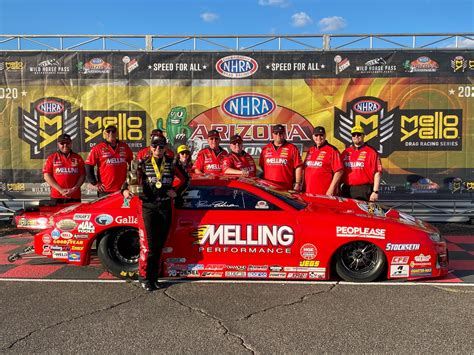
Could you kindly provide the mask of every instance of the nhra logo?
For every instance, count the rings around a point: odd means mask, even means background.
[[[42,98],[31,104],[29,112],[18,107],[19,123],[19,138],[30,144],[30,157],[33,159],[42,159],[46,155],[56,151],[56,141],[59,135],[66,133],[70,135],[73,140],[77,137],[79,130],[79,110],[72,112],[70,103],[58,98],[51,97],[49,98]]]
[[[255,93],[241,93],[232,96],[225,99],[221,105],[221,109],[228,115],[235,118],[246,120],[250,120],[259,119],[269,115],[275,110],[276,104],[273,99],[266,95]]]
[[[394,134],[394,125],[398,110],[387,111],[387,103],[377,98],[368,96],[358,98],[348,103],[346,112],[335,107],[335,126],[336,137],[348,144],[352,144],[351,133],[351,128],[357,125],[362,126],[365,132],[365,141],[370,143],[375,147],[381,155],[385,156],[389,154],[386,147],[387,142]]]
[[[243,78],[248,77],[254,74],[258,69],[258,63],[252,58],[246,56],[236,55],[232,55],[224,57],[217,61],[216,66],[215,66],[218,73],[223,76],[229,78]]]

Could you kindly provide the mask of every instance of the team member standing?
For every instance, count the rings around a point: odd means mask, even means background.
[[[136,159],[139,160],[145,160],[151,156],[152,154],[151,146],[147,146],[138,151],[136,155]],[[163,136],[163,131],[160,129],[153,129],[150,135],[150,141],[156,136]],[[168,148],[168,145],[165,149],[165,154],[170,157],[174,157],[174,154],[172,150]]]
[[[193,164],[191,157],[191,152],[189,147],[185,145],[180,145],[177,149],[177,156],[175,159],[175,165],[179,166],[186,171],[186,173],[190,174],[192,170]]]
[[[140,173],[136,174],[141,177],[139,183],[143,188],[143,192],[140,196],[141,202],[141,209],[140,228],[144,235],[140,237],[139,280],[143,289],[150,291],[158,287],[157,283],[160,257],[168,235],[171,223],[172,213],[172,199],[183,193],[189,181],[189,176],[174,165],[173,159],[164,155],[167,142],[164,136],[153,137],[151,144],[152,156],[139,164]],[[129,184],[125,183],[122,188],[123,197],[129,199],[134,195],[127,189]],[[175,175],[182,182],[174,190],[172,185]]]
[[[104,129],[105,140],[92,148],[86,160],[85,164],[88,181],[98,193],[99,198],[100,197],[120,190],[122,185],[126,179],[128,167],[133,158],[133,153],[127,144],[117,139],[117,127],[113,125],[109,125]],[[97,177],[94,171],[94,166],[97,166]]]
[[[208,133],[208,141],[209,147],[201,149],[199,152],[196,160],[193,167],[195,174],[211,174],[218,175],[222,174],[222,162],[224,158],[228,155],[227,151],[220,146],[220,135],[219,131],[215,130],[210,130]]]
[[[230,146],[231,152],[228,156],[223,159],[222,170],[226,175],[237,175],[255,177],[256,175],[256,166],[254,160],[250,154],[246,153],[243,149],[243,140],[240,135],[236,134],[230,138]]]
[[[72,151],[72,140],[69,134],[63,134],[58,137],[57,142],[58,151],[48,156],[43,168],[43,174],[44,180],[48,183],[51,188],[51,199],[58,203],[81,202],[81,186],[85,179],[85,172],[84,161],[81,156]]]
[[[297,191],[301,191],[302,179],[302,167],[303,163],[298,150],[294,145],[286,141],[285,136],[285,129],[283,125],[279,124],[272,127],[272,135],[273,141],[266,145],[262,150],[260,157],[259,164],[264,173],[263,178],[279,185],[284,189],[289,190],[293,189]]]
[[[308,193],[332,196],[336,195],[338,191],[338,186],[343,173],[343,167],[340,154],[337,148],[327,142],[325,128],[320,126],[314,127],[313,136],[314,146],[310,148],[304,162],[304,191]]]
[[[375,149],[364,142],[364,129],[360,126],[354,126],[351,131],[353,144],[344,150],[342,154],[342,159],[344,167],[342,194],[345,197],[374,202],[378,200],[379,189],[382,172],[382,166],[379,155]]]

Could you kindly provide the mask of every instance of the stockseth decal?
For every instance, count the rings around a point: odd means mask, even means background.
[[[266,95],[255,93],[239,93],[224,100],[221,105],[221,108],[223,112],[232,117],[244,120],[255,120],[270,115],[276,109],[276,103],[272,98]]]
[[[222,58],[218,60],[215,67],[218,73],[222,76],[229,78],[245,78],[250,76],[254,74],[258,69],[258,64],[253,58],[245,56],[237,55],[230,55]]]
[[[387,243],[386,248],[387,251],[414,251],[419,250],[420,246],[420,244],[397,244]]]
[[[355,237],[368,238],[381,239],[385,239],[386,230],[381,228],[358,227],[348,226],[336,226],[336,237]]]

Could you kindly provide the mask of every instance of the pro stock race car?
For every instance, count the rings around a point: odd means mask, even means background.
[[[257,178],[203,177],[193,178],[184,198],[175,202],[171,231],[162,253],[161,272],[162,277],[200,278],[289,279],[324,280],[338,278],[348,281],[365,282],[382,278],[395,279],[412,279],[444,276],[448,271],[448,258],[446,245],[436,228],[416,218],[376,204],[337,197],[299,194],[278,190],[275,185]],[[50,216],[43,230],[34,236],[34,249],[37,254],[76,265],[86,265],[90,263],[92,247],[95,242],[98,257],[108,271],[120,278],[136,278],[139,254],[138,198],[134,197],[131,201],[124,200],[120,192],[91,202],[68,206]],[[28,218],[27,214],[16,218]]]

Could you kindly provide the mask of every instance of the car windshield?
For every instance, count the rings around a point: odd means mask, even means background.
[[[304,201],[297,196],[288,192],[274,189],[270,187],[259,184],[255,185],[279,199],[292,206],[298,210],[300,210],[304,209],[307,205]]]

